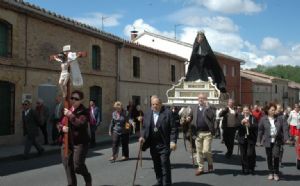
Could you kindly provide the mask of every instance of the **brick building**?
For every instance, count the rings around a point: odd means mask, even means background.
[[[1,99],[0,104],[0,144],[20,144],[23,139],[23,129],[21,119],[21,104],[24,99],[31,99],[34,107],[37,99],[42,98],[48,107],[53,110],[55,97],[59,92],[57,86],[60,70],[59,63],[52,63],[48,61],[50,55],[61,51],[63,45],[70,44],[73,51],[88,51],[88,57],[79,59],[84,85],[81,89],[85,94],[85,106],[89,99],[95,99],[101,110],[103,124],[99,130],[106,133],[110,120],[113,102],[120,99],[126,107],[128,101],[132,100],[141,105],[144,110],[148,107],[150,95],[156,94],[164,98],[167,89],[184,74],[184,58],[130,42],[113,35],[46,10],[20,0],[0,0],[0,95]]]
[[[260,73],[247,70],[241,70],[242,104],[247,104],[251,105],[255,104],[262,105],[271,101],[281,104],[285,107],[288,106],[292,106],[294,103],[299,102],[299,84],[292,82],[288,80],[270,76]]]

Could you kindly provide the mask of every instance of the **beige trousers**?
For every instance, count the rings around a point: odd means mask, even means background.
[[[212,136],[211,132],[198,132],[197,135],[197,137],[195,141],[196,147],[196,153],[197,161],[199,168],[200,172],[204,170],[204,158],[206,158],[208,162],[209,165],[212,165],[213,163],[211,148],[212,140]]]

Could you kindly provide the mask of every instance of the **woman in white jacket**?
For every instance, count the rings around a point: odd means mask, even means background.
[[[299,134],[300,128],[300,112],[299,105],[297,104],[295,104],[294,111],[293,109],[290,113],[287,121],[289,125],[289,133],[291,137],[291,140],[294,142],[292,143],[296,142]]]

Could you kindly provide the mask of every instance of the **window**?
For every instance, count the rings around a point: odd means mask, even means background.
[[[100,113],[100,117],[102,121],[102,88],[98,86],[93,86],[91,87],[90,88],[90,100],[95,100],[95,105],[99,107]]]
[[[275,85],[275,93],[277,93],[278,89],[277,85]]]
[[[223,65],[223,71],[225,77],[227,74],[227,66],[225,65]]]
[[[12,25],[5,21],[1,20],[0,21],[0,57],[11,57],[12,55]]]
[[[95,70],[100,70],[101,68],[101,48],[99,46],[95,45],[93,45],[92,48],[92,69]]]
[[[133,77],[138,78],[140,78],[140,58],[135,56],[133,56]]]
[[[171,81],[174,82],[175,82],[176,77],[175,79],[176,76],[175,75],[175,65],[171,65]]]
[[[138,106],[136,105],[140,105],[140,103],[141,97],[139,96],[133,95],[132,98],[133,105]]]
[[[15,85],[9,82],[4,81],[0,81],[0,95],[1,99],[0,110],[1,115],[0,130],[0,136],[13,134],[14,132],[15,127],[14,124],[15,123],[14,118],[15,112],[14,114],[15,106],[14,108],[15,102]]]
[[[235,73],[235,68],[236,67],[232,66],[232,77],[235,77],[236,71]]]

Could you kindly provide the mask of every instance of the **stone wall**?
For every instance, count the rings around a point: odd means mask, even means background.
[[[121,47],[118,43],[106,38],[102,35],[88,34],[79,30],[58,24],[45,18],[41,19],[32,16],[2,8],[0,7],[0,19],[4,20],[12,24],[12,52],[13,54],[11,58],[0,58],[0,81],[9,81],[15,85],[15,133],[7,136],[0,136],[0,144],[18,144],[22,143],[23,137],[23,132],[21,120],[21,106],[23,94],[32,94],[33,107],[38,97],[38,86],[45,85],[57,86],[60,72],[60,65],[56,62],[49,62],[49,55],[59,53],[62,49],[63,45],[70,44],[72,51],[87,51],[89,56],[79,59],[79,63],[84,82],[84,87],[80,88],[84,93],[85,97],[84,103],[87,107],[90,93],[90,87],[94,86],[98,86],[102,88],[102,108],[103,124],[98,131],[100,133],[106,133],[111,118],[112,105],[115,100],[120,99],[126,105],[133,95],[142,96],[141,102],[144,102],[149,95],[156,94],[164,96],[166,90],[172,86],[171,78],[170,74],[171,64],[176,64],[176,81],[184,74],[184,62],[179,59],[174,59],[167,55],[163,55],[137,46],[131,47],[130,43]],[[101,49],[101,70],[92,70],[92,45],[98,45]],[[140,56],[141,66],[141,78],[137,79],[132,76],[132,56]]]

